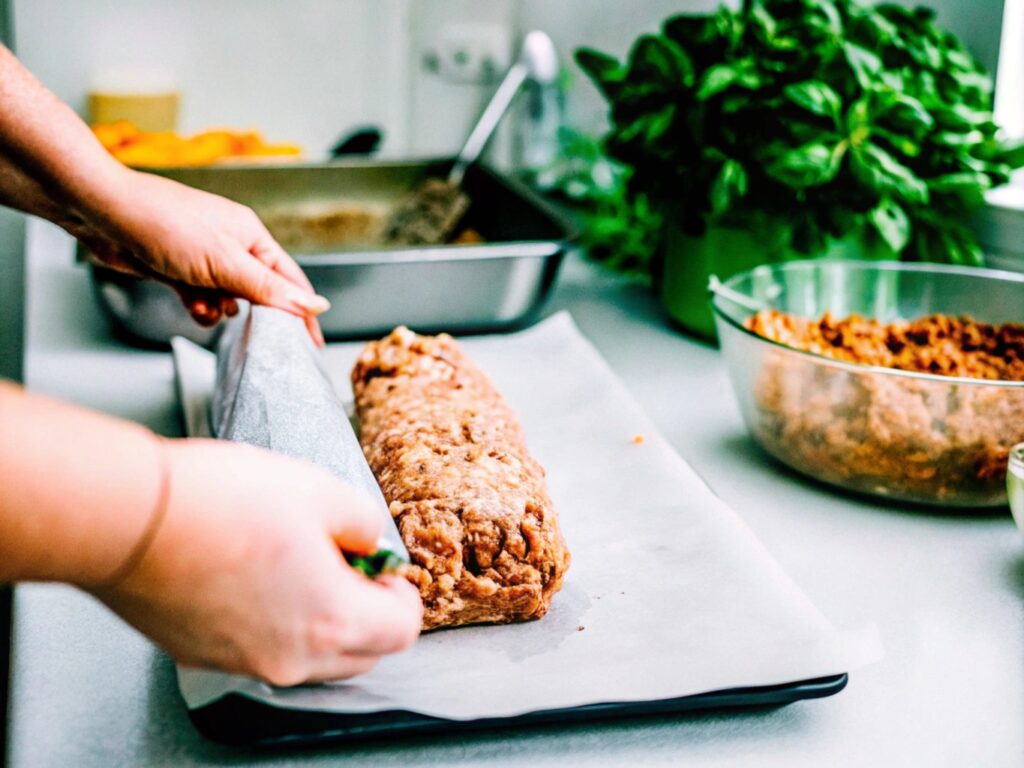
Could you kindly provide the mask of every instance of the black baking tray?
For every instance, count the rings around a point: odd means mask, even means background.
[[[801,700],[829,697],[844,689],[849,677],[844,674],[779,685],[730,689],[677,698],[654,701],[600,703],[576,707],[538,711],[518,716],[460,721],[431,717],[407,711],[387,711],[364,714],[332,713],[275,707],[240,694],[230,694],[188,712],[196,728],[210,740],[232,746],[286,747],[360,743],[408,737],[496,730],[558,724],[568,724],[644,716],[669,716],[716,710],[777,707]]]

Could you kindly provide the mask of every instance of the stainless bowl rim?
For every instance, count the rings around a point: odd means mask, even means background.
[[[855,270],[897,272],[916,272],[952,274],[1018,283],[1024,290],[1024,273],[978,267],[925,263],[910,263],[895,261],[841,260],[808,259],[768,264],[764,264],[737,274],[721,283],[727,288],[736,292],[736,284],[754,273],[776,273],[784,271],[818,270],[823,267]],[[1024,381],[1010,381],[948,376],[910,371],[833,359],[816,353],[798,349],[762,336],[748,329],[719,305],[719,301],[729,301],[726,297],[711,290],[711,305],[715,315],[747,336],[795,355],[806,357],[817,363],[857,373],[872,373],[940,383],[973,386],[988,386],[1009,389],[1024,389]]]

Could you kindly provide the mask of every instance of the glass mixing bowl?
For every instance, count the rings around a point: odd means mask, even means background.
[[[1024,382],[996,381],[925,374],[833,360],[768,340],[747,329],[743,323],[759,309],[773,309],[809,318],[820,318],[827,310],[840,319],[854,313],[886,323],[937,313],[954,316],[968,315],[986,323],[1024,322],[1024,274],[944,265],[818,260],[759,266],[712,287],[712,302],[718,334],[730,377],[748,429],[763,449],[789,466],[816,479],[857,492],[942,506],[977,507],[1005,505],[1008,455],[1014,445],[1024,441]]]

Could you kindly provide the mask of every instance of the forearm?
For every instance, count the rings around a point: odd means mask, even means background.
[[[131,173],[109,155],[78,116],[32,76],[5,47],[0,46],[0,164],[8,168],[7,179],[13,169],[36,185],[37,196],[22,200],[9,193],[3,195],[5,204],[12,204],[24,210],[53,218],[46,210],[28,210],[33,201],[41,195],[47,197],[55,209],[63,209],[71,218],[88,218],[100,215],[114,207]],[[0,184],[6,179],[0,175]]]
[[[77,220],[75,213],[53,199],[44,187],[11,158],[0,149],[0,205],[20,210],[27,213],[44,218],[63,226]]]
[[[87,587],[100,585],[115,575],[140,541],[160,500],[162,489],[161,442],[145,428],[42,397],[28,394],[16,386],[0,381],[0,582],[61,580]]]

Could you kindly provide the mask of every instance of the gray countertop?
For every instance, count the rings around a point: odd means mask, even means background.
[[[12,754],[14,766],[64,765],[81,767],[136,764],[213,765],[247,762],[406,766],[698,765],[818,766],[823,765],[1020,765],[1024,754],[1024,542],[1006,511],[981,515],[952,514],[879,504],[835,494],[774,466],[746,437],[718,352],[671,331],[649,292],[614,280],[577,261],[568,262],[549,310],[568,309],[677,450],[741,516],[808,596],[840,627],[878,625],[886,650],[885,660],[852,674],[848,688],[835,697],[764,711],[646,719],[425,739],[393,744],[263,755],[220,748],[203,740],[192,728],[176,691],[171,661],[90,598],[62,585],[27,585],[16,590]],[[70,240],[52,228],[33,221],[29,233],[26,381],[31,388],[144,423],[165,434],[180,434],[169,354],[132,349],[112,340],[91,298],[85,271],[72,263]]]

